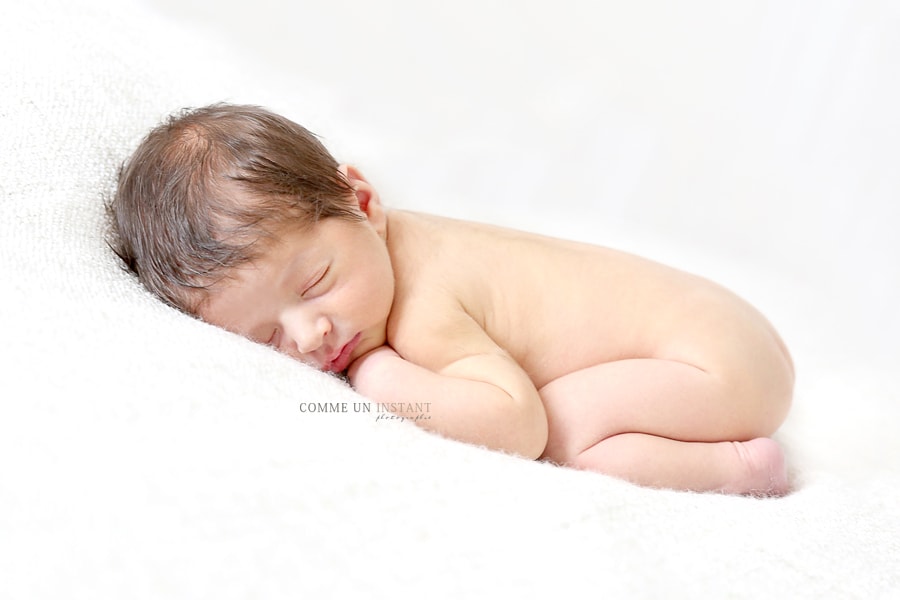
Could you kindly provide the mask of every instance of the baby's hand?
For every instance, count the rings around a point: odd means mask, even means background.
[[[396,367],[399,361],[403,361],[399,354],[386,344],[367,353],[359,358],[350,365],[347,374],[352,386],[361,394],[370,398],[379,398],[379,392],[385,390],[385,384],[389,385],[391,381],[391,367]]]

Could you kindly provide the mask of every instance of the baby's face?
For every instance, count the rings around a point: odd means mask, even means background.
[[[230,278],[214,289],[199,312],[203,320],[277,349],[305,363],[326,371],[342,372],[356,359],[385,343],[387,322],[393,301],[394,283],[390,259],[382,231],[370,221],[357,222],[328,218],[303,231],[293,231],[285,234],[259,259],[236,270]]]

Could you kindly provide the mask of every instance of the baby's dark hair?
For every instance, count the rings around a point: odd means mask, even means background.
[[[149,133],[119,171],[117,191],[109,204],[110,228],[109,245],[146,288],[172,306],[193,315],[213,284],[227,277],[230,270],[256,258],[284,227],[308,227],[320,219],[335,217],[356,221],[363,218],[353,203],[353,188],[339,171],[339,164],[312,133],[290,120],[257,106],[219,104],[175,113]]]

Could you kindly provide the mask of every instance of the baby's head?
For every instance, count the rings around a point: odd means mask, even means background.
[[[176,114],[150,132],[120,171],[117,191],[109,207],[112,220],[110,246],[146,287],[170,305],[195,316],[209,289],[236,268],[256,260],[283,231],[306,228],[326,217],[358,221],[365,219],[354,200],[353,187],[339,170],[339,164],[309,130],[285,118],[255,106],[219,104]]]

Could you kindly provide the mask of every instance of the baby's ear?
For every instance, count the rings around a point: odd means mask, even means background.
[[[360,210],[366,217],[379,234],[383,236],[386,230],[386,215],[378,193],[362,174],[360,170],[353,166],[344,164],[339,166],[339,171],[352,187]]]

